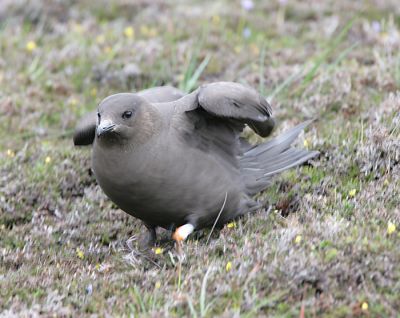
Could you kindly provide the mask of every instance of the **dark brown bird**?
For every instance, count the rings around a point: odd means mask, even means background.
[[[254,195],[263,190],[270,184],[271,176],[302,163],[317,155],[319,152],[290,148],[291,143],[310,122],[303,123],[265,143],[253,147],[239,137],[246,124],[258,134],[266,138],[274,127],[270,106],[265,98],[252,89],[237,83],[218,82],[202,86],[193,92],[180,98],[182,94],[174,88],[157,88],[136,94],[124,93],[109,96],[99,104],[96,121],[93,114],[83,119],[77,126],[74,138],[75,145],[91,144],[94,140],[92,159],[93,170],[99,184],[109,198],[127,213],[142,220],[148,229],[146,244],[153,245],[156,238],[156,227],[176,228],[173,238],[178,241],[184,240],[194,230],[223,224],[241,215],[259,208],[260,204],[253,199]],[[160,94],[158,90],[164,90],[165,95]]]

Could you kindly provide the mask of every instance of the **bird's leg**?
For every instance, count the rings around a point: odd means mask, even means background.
[[[153,226],[145,223],[144,226],[145,224],[146,229],[147,229],[145,233],[142,233],[141,237],[140,235],[139,246],[140,250],[147,250],[154,246],[154,243],[155,245],[157,235],[156,234],[156,227]]]
[[[177,228],[173,234],[172,237],[176,242],[176,246],[178,254],[181,255],[182,255],[182,243],[194,230],[194,225],[188,223],[184,225]]]
[[[177,243],[184,241],[194,230],[194,225],[188,223],[184,225],[177,228],[173,234],[172,237]]]

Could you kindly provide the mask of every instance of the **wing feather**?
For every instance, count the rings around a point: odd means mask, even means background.
[[[198,102],[201,107],[208,112],[220,117],[226,117],[239,120],[246,123],[251,121],[262,122],[266,121],[271,117],[272,113],[271,107],[265,98],[253,89],[238,83],[224,82],[217,82],[215,83],[207,84],[200,87],[198,93]]]
[[[267,136],[271,131],[274,125],[271,116],[271,108],[265,98],[252,89],[238,83],[224,82],[217,82],[201,86],[192,93],[187,95],[175,102],[177,111],[184,114],[183,118],[189,123],[184,130],[181,122],[176,123],[180,128],[188,146],[199,148],[204,152],[208,152],[218,156],[222,161],[238,167],[238,158],[243,152],[243,148],[239,139],[241,133],[246,123],[257,133],[263,136]]]

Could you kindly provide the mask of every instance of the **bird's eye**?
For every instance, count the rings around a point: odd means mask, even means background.
[[[97,116],[99,123],[101,119],[101,116],[99,112],[97,112]]]
[[[132,114],[132,111],[126,111],[122,114],[122,118],[124,119],[128,119],[131,118]]]

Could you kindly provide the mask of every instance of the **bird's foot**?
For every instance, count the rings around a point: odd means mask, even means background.
[[[172,237],[177,243],[179,243],[183,241],[194,231],[194,227],[192,224],[188,223],[189,224],[186,224],[177,228],[173,234]]]
[[[188,223],[189,224],[186,224],[177,228],[171,237],[175,240],[176,244],[176,248],[179,255],[182,255],[182,242],[194,231],[194,227],[192,224]]]

